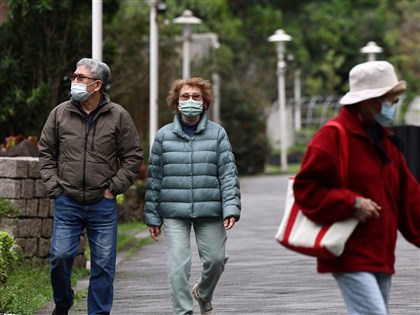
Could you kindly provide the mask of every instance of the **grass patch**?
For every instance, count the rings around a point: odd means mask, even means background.
[[[136,251],[142,247],[151,243],[152,241],[153,240],[149,237],[147,238],[138,240],[136,244],[132,247],[131,248],[127,254],[127,258],[131,257]]]
[[[295,175],[299,171],[301,164],[299,163],[294,163],[292,164],[288,164],[288,168],[287,172],[284,172],[280,170],[280,166],[270,165],[272,164],[267,164],[265,167],[265,174],[270,175]]]
[[[118,232],[117,251],[125,250],[129,248],[134,251],[147,244],[148,243],[138,245],[138,243],[142,243],[143,240],[138,241],[136,234],[142,231],[147,230],[148,226],[143,223],[139,222],[133,222],[131,223],[123,223],[118,226]]]
[[[141,222],[131,222],[129,223],[122,223],[118,225],[118,232],[121,233],[134,233],[142,231],[147,230],[148,226]]]
[[[49,266],[37,267],[32,266],[28,261],[26,264],[23,259],[15,265],[8,275],[7,282],[0,284],[0,314],[7,313],[25,315],[31,315],[41,308],[52,299],[52,290],[49,275]],[[142,231],[147,230],[147,226],[139,222],[119,224],[118,229],[117,251],[128,250],[128,258],[137,250],[143,246],[150,243],[150,238],[138,240],[135,235]],[[72,286],[74,287],[78,280],[89,276],[89,270],[82,268],[73,268],[72,275]],[[83,290],[79,292],[75,292],[75,300],[85,299],[87,295],[87,290]],[[87,258],[90,251],[87,249]]]
[[[15,314],[30,315],[47,303],[51,299],[52,293],[49,276],[49,266],[38,267],[34,267],[28,262],[21,262],[13,268],[8,277],[7,283],[3,284],[0,289],[0,312],[5,312]],[[72,275],[72,283],[75,284],[80,279],[88,275],[90,271],[80,268],[74,268]]]

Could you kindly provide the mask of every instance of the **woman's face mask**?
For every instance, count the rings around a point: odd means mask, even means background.
[[[198,116],[203,112],[203,101],[196,101],[190,98],[191,99],[185,100],[179,100],[179,105],[178,109],[181,114],[188,119],[191,120],[195,119]]]
[[[392,122],[394,118],[396,110],[396,105],[392,104],[387,100],[383,100],[381,104],[381,112],[377,114],[376,113],[373,117],[377,122],[383,126],[389,126]]]
[[[180,91],[178,102],[178,110],[181,114],[184,117],[188,120],[192,121],[196,119],[203,111],[203,99],[202,92],[199,87],[195,87],[187,85],[185,85]]]

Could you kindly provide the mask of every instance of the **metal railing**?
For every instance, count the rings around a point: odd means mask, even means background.
[[[302,128],[307,128],[320,126],[327,122],[330,119],[337,115],[342,105],[338,104],[342,96],[312,96],[310,97],[302,97],[300,102],[301,106],[301,122]],[[405,125],[408,115],[410,115],[409,124],[420,125],[420,96],[416,97],[411,100],[406,100],[404,96],[401,96],[398,103],[394,121],[394,125]],[[290,98],[287,103],[287,107],[290,109],[296,108],[296,103],[294,98]]]

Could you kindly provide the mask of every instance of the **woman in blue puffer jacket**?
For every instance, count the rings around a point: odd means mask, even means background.
[[[227,134],[223,127],[209,120],[206,112],[214,101],[209,81],[197,77],[188,79],[176,80],[173,84],[167,99],[168,106],[176,113],[173,122],[163,127],[158,131],[153,144],[149,162],[145,211],[145,218],[152,238],[157,242],[163,224],[165,232],[166,251],[168,263],[168,275],[174,314],[180,315],[193,314],[193,296],[198,302],[201,314],[216,314],[211,302],[214,290],[223,272],[225,264],[228,258],[225,250],[227,237],[226,232],[239,220],[241,208],[239,182],[235,160]],[[194,228],[199,255],[203,265],[201,276],[197,283],[190,289],[189,279],[191,266],[191,257],[190,238],[191,226]]]

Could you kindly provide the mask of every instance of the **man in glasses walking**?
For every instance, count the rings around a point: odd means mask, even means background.
[[[110,69],[106,64],[95,59],[83,58],[77,64],[77,68],[71,77],[71,99],[60,104],[52,110],[43,128],[40,140],[40,169],[48,197],[55,199],[54,218],[54,226],[51,242],[50,274],[55,306],[53,315],[67,314],[73,303],[74,295],[70,281],[73,262],[79,250],[80,236],[85,228],[90,246],[91,260],[91,271],[88,295],[88,314],[110,314],[113,300],[113,283],[115,271],[116,253],[117,223],[118,216],[115,197],[123,192],[130,186],[137,175],[143,159],[143,155],[137,130],[128,112],[121,106],[112,102],[104,90],[110,78]]]

